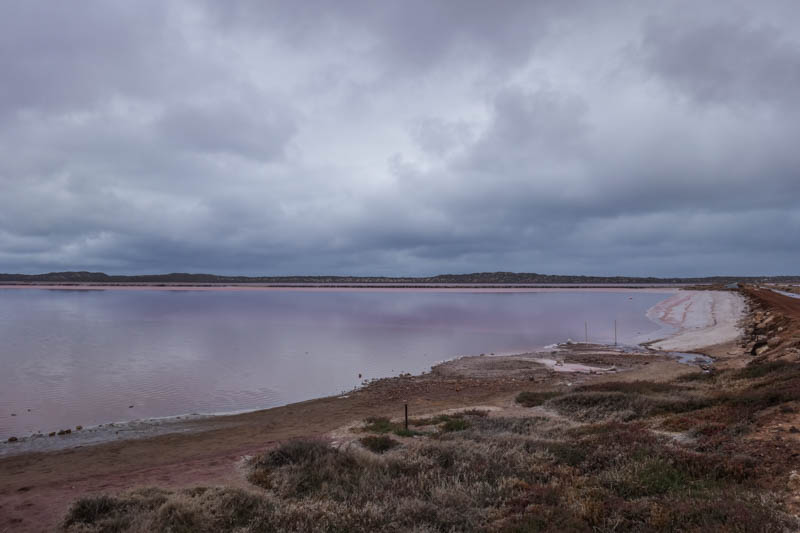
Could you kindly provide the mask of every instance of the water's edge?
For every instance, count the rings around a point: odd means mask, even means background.
[[[40,433],[18,438],[15,442],[0,442],[0,457],[39,452],[49,452],[122,440],[143,439],[171,433],[187,433],[201,431],[208,428],[208,420],[213,419],[215,428],[224,427],[226,418],[241,414],[264,411],[301,402],[289,402],[264,408],[207,413],[195,413],[121,421],[84,427],[79,430],[73,429],[64,434],[48,435]],[[679,330],[661,321],[650,312],[654,306],[646,311],[647,318],[659,326],[658,330],[649,334],[651,343],[654,333],[659,339],[678,334]],[[676,352],[672,353],[679,362],[692,365],[712,363],[712,359],[702,354]],[[638,351],[654,352],[646,348],[647,340],[629,348]],[[347,396],[348,392],[306,399],[301,401]],[[431,368],[445,362],[469,356],[461,355],[436,362]],[[532,352],[547,349],[544,345],[530,351]],[[517,355],[520,353],[498,353],[492,355]]]

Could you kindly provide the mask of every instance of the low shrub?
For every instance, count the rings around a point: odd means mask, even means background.
[[[470,427],[469,421],[459,418],[452,418],[442,423],[441,428],[442,432],[447,432],[462,431]]]
[[[756,379],[764,377],[771,374],[782,373],[796,373],[800,372],[800,364],[781,360],[773,361],[752,361],[743,368],[739,369],[733,376],[738,379]]]
[[[550,391],[522,391],[516,397],[516,402],[526,407],[533,407],[541,405],[551,399],[560,395],[561,393]]]
[[[695,372],[689,373],[679,376],[675,381],[682,382],[710,382],[715,380],[720,373],[721,372],[710,372],[699,371]]]
[[[309,498],[333,486],[342,489],[334,496],[342,498],[348,488],[355,484],[363,468],[353,455],[333,448],[322,440],[295,440],[284,444],[253,461],[249,479],[252,483],[274,491],[284,497],[291,498]]]
[[[670,383],[637,380],[639,381],[625,382],[613,381],[584,385],[577,388],[576,391],[581,392],[617,392],[625,394],[643,394],[648,395],[662,393],[670,393],[685,390],[683,387]]]
[[[603,474],[604,483],[619,496],[627,499],[657,496],[670,492],[687,489],[691,480],[680,470],[668,461],[660,457],[647,457],[641,460],[627,462],[617,468]]]
[[[401,427],[399,424],[393,423],[388,417],[369,417],[365,419],[365,425],[363,429],[368,432],[375,433],[387,433],[395,431]]]
[[[192,489],[173,492],[157,491],[81,500],[73,506],[63,526],[68,533],[167,531],[227,532],[240,531],[640,531],[797,531],[799,523],[781,512],[780,507],[755,489],[760,471],[750,457],[730,452],[701,453],[675,446],[671,439],[651,433],[643,422],[610,422],[579,426],[545,438],[545,419],[530,425],[525,418],[466,417],[443,420],[471,424],[467,430],[440,433],[438,439],[420,439],[381,457],[351,449],[334,449],[321,440],[287,442],[252,461],[254,479],[266,480],[265,491],[256,494],[238,489]],[[377,442],[393,440],[386,434],[364,436]],[[519,432],[507,431],[515,427],[526,428]]]
[[[553,455],[556,461],[573,467],[581,464],[587,458],[587,450],[579,443],[571,443],[565,442],[553,441],[543,443],[542,448]]]
[[[359,439],[359,442],[366,448],[375,453],[381,454],[398,446],[399,444],[397,441],[385,435],[381,435],[379,436],[367,436]]]
[[[278,467],[290,465],[302,465],[311,464],[317,462],[322,458],[337,454],[337,451],[329,446],[327,442],[321,440],[305,439],[297,439],[282,444],[269,452],[261,459],[259,464],[269,467]]]
[[[70,509],[62,526],[64,531],[80,533],[167,531],[177,533],[210,533],[219,531],[252,530],[265,531],[276,530],[272,525],[272,506],[264,497],[239,489],[198,487],[174,492],[150,488],[133,491],[115,498],[100,496],[78,500]]]
[[[409,424],[415,426],[427,426],[438,425],[444,422],[454,419],[458,419],[463,418],[463,413],[456,413],[454,414],[445,414],[437,415],[430,417],[417,418],[413,418],[409,419]]]
[[[398,436],[403,437],[408,437],[421,436],[426,434],[426,433],[410,429],[406,429],[405,427],[401,427],[401,428],[394,430],[393,433]]]
[[[560,413],[578,420],[587,422],[611,419],[626,421],[640,418],[649,414],[655,406],[654,402],[646,397],[638,395],[626,394],[618,392],[578,392],[556,397],[549,404]]]
[[[470,417],[478,417],[483,418],[488,416],[489,411],[485,410],[475,409],[469,409],[461,412],[462,415]]]
[[[503,433],[509,433],[517,435],[532,435],[547,432],[547,426],[552,425],[552,420],[548,418],[536,416],[537,417],[489,417],[471,421],[471,426],[476,434],[483,438],[490,438]]]
[[[115,498],[105,495],[85,498],[78,499],[71,507],[65,522],[66,526],[70,526],[74,524],[92,524],[99,523],[107,519],[111,515],[117,511],[124,505]]]

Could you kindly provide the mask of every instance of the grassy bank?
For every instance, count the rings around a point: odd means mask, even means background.
[[[327,440],[293,440],[253,460],[249,477],[253,489],[198,488],[174,492],[148,488],[117,497],[106,496],[78,501],[63,524],[68,531],[539,531],[791,531],[799,526],[783,509],[778,481],[793,462],[791,449],[775,450],[775,443],[749,438],[758,431],[760,419],[774,412],[794,411],[800,398],[800,364],[757,361],[742,370],[693,375],[678,382],[609,382],[534,398],[523,390],[519,403],[538,406],[522,416],[490,416],[478,411],[412,421],[411,433],[387,419],[368,419],[350,443],[334,449]]]

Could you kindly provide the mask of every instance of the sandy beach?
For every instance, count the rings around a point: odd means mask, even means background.
[[[691,351],[698,350],[706,346],[733,341],[741,334],[740,321],[744,318],[746,311],[746,304],[742,296],[736,292],[713,291],[686,291],[681,291],[653,307],[647,312],[650,318],[677,328],[677,332],[666,339],[650,344],[654,348],[667,351]]]

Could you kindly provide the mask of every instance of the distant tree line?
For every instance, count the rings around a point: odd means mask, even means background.
[[[503,272],[488,272],[465,274],[446,274],[428,277],[324,276],[222,276],[210,274],[178,273],[138,275],[110,275],[100,272],[55,272],[40,274],[0,274],[0,282],[100,283],[140,283],[144,284],[163,283],[220,284],[240,283],[283,284],[299,283],[328,284],[363,284],[368,283],[391,284],[696,284],[724,284],[737,281],[747,283],[800,283],[800,276],[737,277],[733,276],[694,277],[686,278],[674,277],[668,278],[620,276],[582,276]]]

